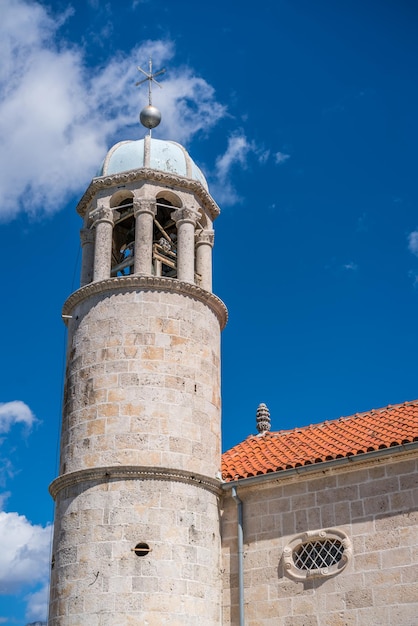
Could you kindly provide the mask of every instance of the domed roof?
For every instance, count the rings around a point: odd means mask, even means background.
[[[151,138],[146,140],[124,141],[115,144],[109,151],[97,176],[105,176],[145,167],[179,175],[199,181],[207,191],[208,187],[205,177],[184,148],[176,142]],[[149,140],[150,147],[149,157],[146,153],[145,147]]]

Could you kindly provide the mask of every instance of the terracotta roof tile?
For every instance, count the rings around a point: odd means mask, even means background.
[[[418,400],[416,400],[359,414],[288,431],[268,432],[258,435],[251,435],[246,440],[227,451],[222,455],[222,476],[225,481],[230,481],[336,459],[387,448],[418,440]]]

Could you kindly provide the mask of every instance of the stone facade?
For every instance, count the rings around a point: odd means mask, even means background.
[[[216,625],[220,623],[221,582],[220,578],[219,483],[220,453],[220,315],[223,310],[219,299],[195,286],[159,278],[123,277],[85,287],[71,297],[65,308],[70,314],[66,384],[62,434],[60,475],[51,486],[56,505],[49,626],[96,626],[140,624]],[[138,556],[133,549],[142,542],[150,547],[150,555]]]
[[[418,611],[418,547],[417,536],[418,514],[418,460],[407,455],[387,456],[368,464],[352,463],[353,467],[342,466],[313,472],[301,472],[286,479],[286,472],[263,477],[263,481],[238,481],[236,487],[244,508],[244,597],[246,626],[366,626],[389,625],[416,626]],[[329,577],[308,577],[305,582],[296,581],[286,574],[283,557],[285,548],[294,536],[304,532],[330,528],[343,530],[352,543],[352,554],[344,571]],[[237,511],[235,502],[226,491],[222,521],[224,588],[224,626],[238,624],[238,602]]]
[[[220,468],[220,383],[219,379],[220,347],[219,321],[211,309],[203,303],[182,293],[181,286],[176,294],[164,290],[164,280],[146,281],[147,290],[128,288],[128,284],[142,285],[142,278],[122,279],[112,281],[116,289],[88,296],[72,309],[73,318],[70,325],[63,426],[61,438],[61,473],[73,472],[81,469],[111,465],[134,465],[182,469],[214,477]],[[204,454],[207,449],[212,450],[210,455]]]
[[[114,479],[110,470],[108,478],[90,479],[65,488],[58,493],[56,515],[54,561],[49,625],[73,626],[120,626],[138,624],[157,626],[164,624],[172,626],[216,625],[220,624],[220,548],[217,494],[191,481],[154,476],[147,479],[122,477]],[[148,555],[137,556],[133,550],[138,543],[145,543],[152,549]]]

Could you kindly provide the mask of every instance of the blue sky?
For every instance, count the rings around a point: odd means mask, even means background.
[[[119,0],[79,2],[0,0],[0,146],[0,252],[2,269],[0,427],[0,624],[19,626],[45,618],[45,590],[49,566],[49,538],[54,506],[46,488],[56,475],[66,332],[60,317],[63,301],[79,285],[79,221],[74,207],[114,142],[144,136],[137,114],[146,102],[146,89],[136,89],[137,65],[145,66],[151,53],[156,68],[167,67],[162,90],[154,90],[164,120],[153,136],[181,141],[204,171],[222,214],[215,224],[214,290],[227,304],[231,318],[223,335],[223,418],[224,450],[255,432],[256,405],[264,401],[270,409],[273,430],[287,429],[418,398],[416,369],[418,301],[418,194],[416,182],[418,131],[418,9],[412,0],[267,0],[258,8],[254,2],[214,0],[210,3]]]

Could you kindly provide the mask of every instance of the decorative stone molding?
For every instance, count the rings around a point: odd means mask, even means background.
[[[63,311],[63,316],[71,316],[74,307],[90,297],[101,293],[116,291],[129,291],[146,290],[159,291],[183,294],[199,301],[208,306],[215,314],[220,324],[221,330],[225,327],[228,317],[227,308],[220,298],[194,284],[170,278],[150,276],[131,275],[121,277],[109,278],[85,285],[70,295],[64,304]]]
[[[180,482],[191,484],[200,487],[217,495],[221,495],[220,481],[209,477],[182,470],[168,468],[164,468],[140,466],[106,466],[104,467],[90,468],[62,475],[56,478],[49,486],[49,491],[54,500],[55,500],[59,492],[64,489],[75,485],[93,481],[98,482],[103,482],[111,480],[160,480]]]
[[[214,237],[215,235],[213,230],[203,230],[198,234],[196,242],[196,247],[202,244],[210,245],[212,248],[214,245]]]
[[[98,192],[107,188],[139,181],[144,180],[160,183],[168,187],[178,187],[193,192],[200,201],[213,220],[219,215],[220,210],[217,204],[199,181],[161,171],[148,168],[137,169],[102,177],[94,178],[86,191],[77,206],[77,211],[81,217],[84,217],[88,208],[89,204]]]
[[[109,223],[113,225],[114,221],[114,216],[112,211],[110,208],[103,205],[99,205],[91,214],[91,218],[93,223],[93,228],[99,223],[105,222]]]
[[[143,213],[147,213],[155,216],[157,211],[156,200],[154,199],[143,198],[137,199],[139,198],[134,198],[133,203],[134,214],[135,218],[139,215]]]
[[[182,223],[190,223],[195,226],[199,217],[198,212],[192,208],[185,207],[183,208],[179,208],[174,211],[171,215],[172,219],[177,223],[177,227]]]
[[[283,552],[283,561],[285,573],[291,578],[298,581],[303,581],[313,578],[323,578],[333,576],[344,570],[352,556],[352,545],[347,535],[341,530],[332,528],[306,532],[296,536],[288,543]],[[332,549],[326,546],[333,546],[337,556],[333,559],[332,554],[328,554],[331,565],[324,564],[317,568],[302,567],[297,565],[302,559],[298,556],[298,552],[305,547],[309,548],[312,547],[311,553],[314,555],[317,545],[321,551],[321,545],[324,546],[323,550],[325,554]],[[311,560],[315,562],[315,556],[310,557],[310,552],[307,557],[307,561]],[[321,561],[328,560],[322,556],[318,556],[316,560]]]

